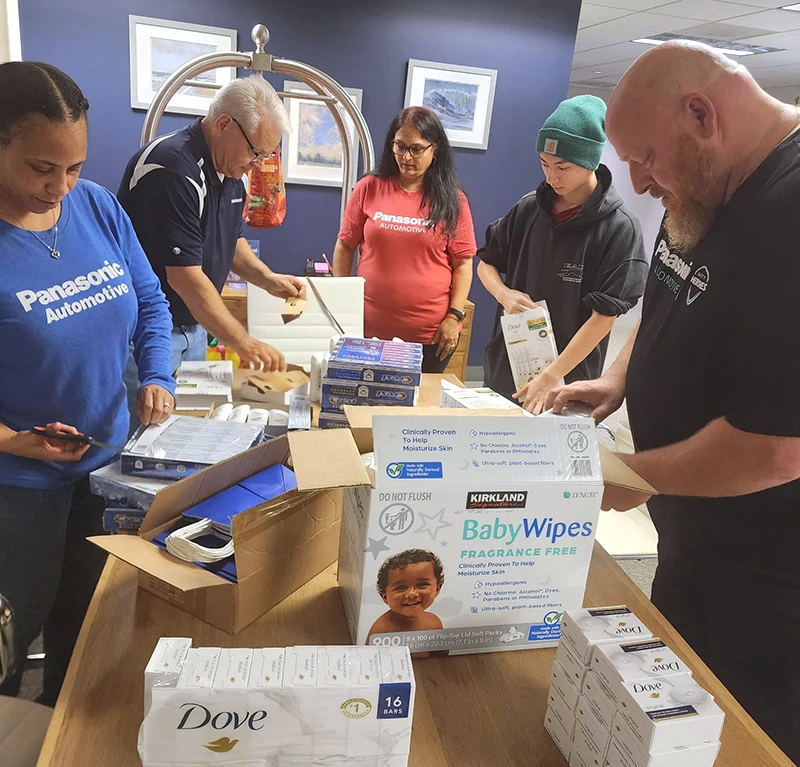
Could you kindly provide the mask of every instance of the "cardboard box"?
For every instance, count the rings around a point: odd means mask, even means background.
[[[721,746],[718,740],[701,744],[654,752],[642,752],[634,735],[620,717],[615,722],[607,756],[608,767],[713,767]]]
[[[158,494],[143,523],[140,536],[101,536],[88,539],[140,570],[140,586],[176,606],[229,633],[238,632],[335,561],[339,541],[341,488],[371,483],[348,430],[295,432],[269,441],[171,485]],[[158,533],[173,526],[185,510],[271,466],[290,463],[296,475],[298,489],[235,516],[232,527],[239,584],[233,584],[201,568],[168,555],[149,541]]]
[[[652,752],[719,741],[725,714],[714,701],[713,697],[699,686],[689,675],[684,675],[622,683],[618,691],[619,710],[617,716],[627,724],[642,752]]]
[[[352,434],[363,453],[375,449],[374,486],[346,490],[339,564],[339,582],[349,626],[355,643],[405,644],[414,652],[443,651],[454,653],[519,649],[555,645],[560,637],[560,618],[565,608],[576,608],[582,601],[603,484],[592,422],[584,418],[535,419],[505,415],[500,411],[379,409],[347,408]],[[389,577],[393,570],[407,572],[395,557],[401,553],[437,582],[415,605],[399,606],[402,621],[387,606],[378,588],[390,588]],[[368,422],[356,411],[367,411]]]
[[[649,640],[598,645],[592,655],[591,668],[596,675],[605,685],[616,699],[615,690],[621,682],[692,673],[688,668],[662,640],[654,638]]]
[[[260,372],[251,374],[242,384],[240,390],[241,397],[248,400],[267,403],[271,405],[289,405],[292,395],[298,394],[307,395],[309,391],[310,376],[299,366],[289,365],[287,372]]]
[[[556,690],[561,696],[574,715],[581,693],[580,689],[574,686],[569,676],[556,659],[551,670],[551,689]]]
[[[577,659],[586,666],[590,665],[593,650],[596,645],[617,642],[626,639],[644,640],[652,638],[652,633],[632,612],[627,606],[617,606],[568,610],[562,618],[562,636]]]

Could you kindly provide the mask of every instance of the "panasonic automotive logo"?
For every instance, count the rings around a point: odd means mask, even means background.
[[[525,508],[527,500],[527,491],[520,492],[469,492],[467,496],[466,509],[510,509]]]

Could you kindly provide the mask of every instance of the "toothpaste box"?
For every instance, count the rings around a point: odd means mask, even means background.
[[[90,473],[89,478],[91,492],[104,498],[108,507],[145,511],[149,509],[158,491],[172,484],[174,480],[166,479],[157,479],[145,477],[133,477],[122,473],[119,459]]]
[[[617,715],[630,729],[640,750],[644,753],[719,741],[725,714],[714,701],[712,696],[700,687],[689,675],[683,675],[628,682],[623,682],[618,689],[619,710]]]
[[[568,707],[570,711],[575,712],[581,693],[580,689],[574,686],[569,676],[556,659],[551,670],[551,690],[557,691]]]
[[[550,364],[555,360],[558,354],[549,314],[544,306],[540,305],[537,308],[514,314],[504,314],[501,318],[501,324],[514,382],[518,390],[536,377]]]
[[[591,669],[616,698],[614,691],[620,682],[637,680],[692,673],[684,663],[658,637],[648,640],[597,645],[592,655]]]
[[[606,758],[608,767],[712,767],[718,755],[720,747],[720,742],[708,742],[692,746],[684,746],[669,750],[645,753],[639,750],[635,737],[623,721],[619,720],[614,728],[614,732]]]
[[[589,666],[593,650],[596,645],[609,643],[627,639],[652,639],[652,633],[625,605],[619,606],[571,610],[564,615],[562,621],[562,632],[563,638],[576,658],[585,666]]]
[[[585,676],[588,673],[589,667],[576,657],[570,645],[562,639],[559,643],[556,654],[556,661],[564,671],[572,684],[580,690],[581,690]]]
[[[554,647],[561,635],[561,614],[578,608],[582,602],[603,486],[593,421],[579,417],[544,419],[477,414],[466,417],[456,410],[450,415],[407,413],[398,408],[389,415],[382,411],[371,418],[371,444],[375,457],[374,486],[345,490],[338,579],[353,642],[379,646],[406,645],[414,652],[460,653]],[[353,428],[354,438],[361,439],[360,429]]]
[[[152,689],[156,687],[163,688],[172,688],[176,686],[191,647],[192,642],[191,638],[184,638],[162,637],[158,642],[145,669],[144,694],[144,707],[145,715],[149,710],[152,698]]]
[[[417,387],[421,381],[422,346],[418,344],[346,337],[339,340],[332,351],[326,376],[331,379]]]
[[[407,767],[416,684],[407,647],[385,649],[342,647],[280,647],[286,662],[282,685],[253,686],[259,650],[248,650],[255,663],[248,688],[181,688],[158,690],[139,733],[139,751],[144,767],[162,767],[166,765],[255,764],[261,767],[280,767],[331,764],[357,764],[361,767]],[[274,659],[272,648],[260,651],[261,657]]]
[[[414,405],[416,390],[414,386],[399,386],[384,384],[376,384],[353,381],[340,381],[329,378],[324,378],[322,384],[321,406],[323,410],[343,411],[345,405],[389,405],[409,407]]]
[[[146,511],[134,509],[106,507],[103,513],[103,530],[108,533],[131,532],[138,532],[147,513]]]
[[[349,428],[349,422],[344,412],[335,411],[331,412],[321,411],[319,414],[319,419],[318,424],[320,429]]]
[[[545,720],[544,725],[545,729],[550,735],[565,758],[569,761],[572,750],[572,732],[568,732],[563,726],[555,715],[548,708],[545,714]]]
[[[610,731],[614,717],[617,711],[617,702],[612,692],[591,670],[585,678],[582,690],[583,703],[589,707],[598,720],[602,722],[604,728]]]

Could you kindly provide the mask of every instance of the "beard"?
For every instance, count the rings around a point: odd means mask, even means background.
[[[718,208],[713,202],[717,197],[717,184],[713,171],[713,155],[710,151],[702,149],[695,140],[685,134],[678,143],[685,148],[679,155],[677,171],[676,175],[684,181],[684,187],[672,198],[670,208],[665,215],[664,226],[671,245],[684,253],[694,248],[707,233],[714,221]],[[649,192],[655,197],[663,197],[666,191],[655,185]]]

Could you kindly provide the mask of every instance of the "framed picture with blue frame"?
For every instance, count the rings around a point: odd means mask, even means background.
[[[498,70],[448,64],[412,59],[408,62],[408,71],[404,106],[427,106],[439,116],[447,133],[451,145],[455,147],[485,150],[488,146],[497,74]]]

